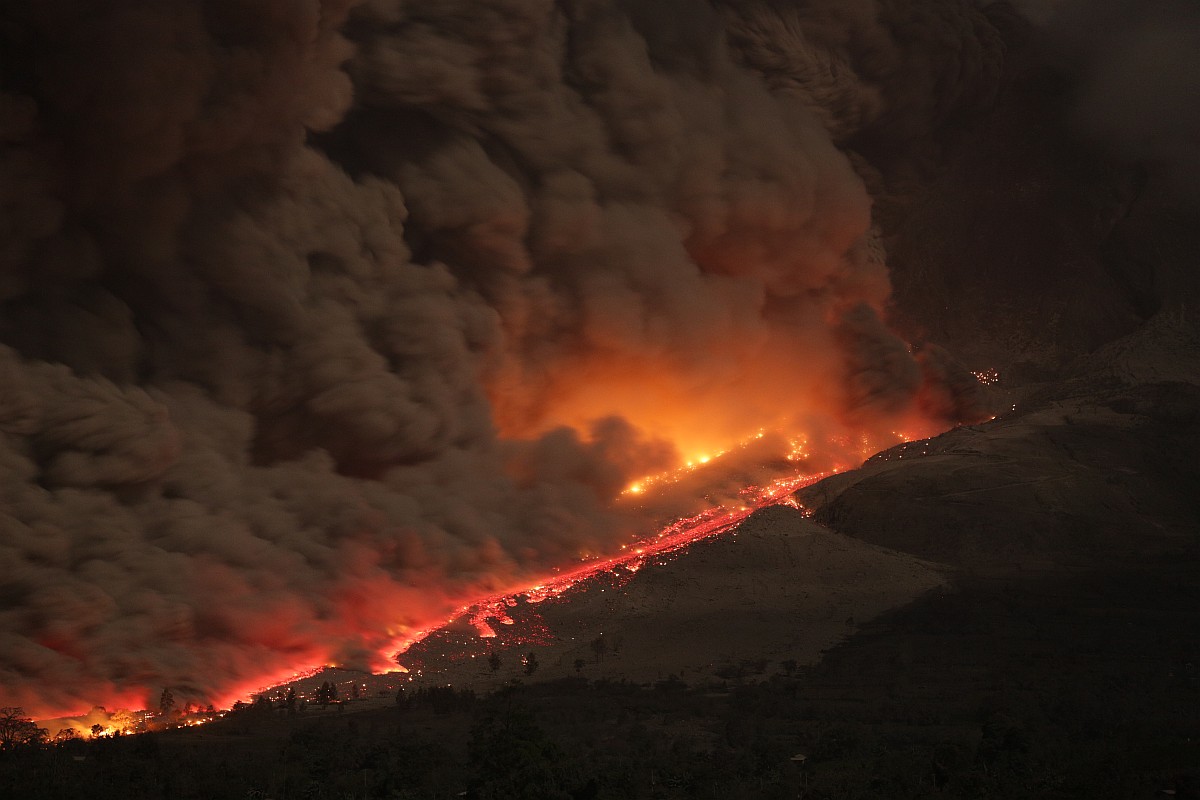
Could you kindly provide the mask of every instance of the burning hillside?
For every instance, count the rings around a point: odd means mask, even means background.
[[[142,706],[169,685],[182,701],[218,702],[311,665],[364,665],[467,602],[572,569],[582,555],[612,555],[664,512],[626,499],[642,480],[733,448],[759,431],[805,447],[804,469],[825,470],[900,431],[931,431],[978,413],[975,382],[935,346],[912,350],[885,323],[890,281],[861,171],[871,171],[838,144],[904,122],[905,137],[941,125],[959,101],[931,93],[953,75],[963,104],[995,81],[1004,48],[987,13],[946,1],[943,33],[961,47],[928,50],[897,4],[817,2],[800,11],[670,0],[649,3],[508,1],[415,3],[381,0],[75,3],[27,0],[7,5],[0,20],[0,196],[5,234],[0,252],[0,676],[4,702],[44,715],[98,704]],[[672,508],[717,529],[742,511],[703,511],[704,496],[679,493]],[[905,88],[895,76],[909,69],[924,80]]]

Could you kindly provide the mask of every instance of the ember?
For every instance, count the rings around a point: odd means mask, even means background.
[[[1000,380],[1000,374],[994,367],[979,371],[973,371],[972,375],[977,379],[979,383],[985,386],[996,385]]]

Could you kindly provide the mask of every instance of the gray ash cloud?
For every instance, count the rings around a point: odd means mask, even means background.
[[[994,80],[995,34],[985,15],[962,3],[753,5],[672,2],[167,0],[163,2],[23,0],[0,11],[0,677],[5,704],[66,710],[175,687],[180,697],[215,698],[291,666],[328,660],[364,664],[401,628],[440,616],[461,597],[611,545],[645,522],[609,502],[629,479],[671,465],[674,447],[636,405],[647,396],[692,407],[695,418],[729,434],[782,407],[852,425],[867,410],[916,414],[924,369],[882,323],[889,283],[864,184],[837,142],[898,125],[901,140],[941,124]]]

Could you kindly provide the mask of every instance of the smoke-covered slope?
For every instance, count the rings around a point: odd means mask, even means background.
[[[1186,73],[1189,49],[1171,36],[1166,74],[1138,54],[1187,9],[1157,5],[1149,27],[1126,25],[1128,4],[1114,2],[1095,41],[1033,32],[1009,4],[957,0],[710,3],[699,0],[199,1],[19,0],[0,9],[0,698],[33,711],[143,702],[170,685],[181,699],[222,700],[314,663],[369,664],[414,627],[442,617],[465,599],[616,545],[648,520],[613,501],[630,481],[770,427],[804,436],[814,456],[981,417],[978,387],[936,339],[979,367],[1015,365],[1041,377],[1193,291],[1186,182],[1168,180],[1189,155],[1174,124],[1147,141],[1127,126],[1102,126],[1105,96],[1127,102],[1131,83],[1101,69],[1104,52],[1149,81]],[[1067,3],[1045,31],[1069,31],[1075,4]],[[886,247],[897,254],[894,316]]]
[[[181,699],[219,700],[305,665],[330,661],[364,665],[412,626],[440,617],[464,596],[612,545],[641,522],[609,502],[631,479],[770,425],[837,437],[941,425],[976,410],[938,351],[915,355],[881,321],[890,287],[866,188],[837,141],[851,132],[903,120],[905,141],[917,139],[993,82],[1003,53],[989,18],[963,3],[813,5],[810,16],[772,5],[734,10],[694,0],[405,2],[401,0],[90,2],[20,0],[0,10],[0,583],[0,675],[4,702],[35,710],[142,701],[170,685]],[[766,66],[767,49],[786,59],[786,76]]]

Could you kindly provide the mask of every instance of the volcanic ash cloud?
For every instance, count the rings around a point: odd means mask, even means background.
[[[0,680],[4,702],[42,713],[148,699],[168,685],[180,699],[219,700],[324,661],[368,665],[410,626],[438,619],[464,597],[608,547],[647,523],[609,502],[634,477],[671,467],[686,451],[726,443],[763,425],[812,418],[846,431],[923,416],[917,394],[943,370],[923,369],[880,320],[889,285],[864,186],[828,134],[883,112],[874,83],[805,93],[803,80],[781,90],[725,35],[729,19],[702,2],[271,2],[25,2],[5,10],[0,113],[0,597]],[[829,63],[830,44],[798,37],[779,40],[799,65]]]

